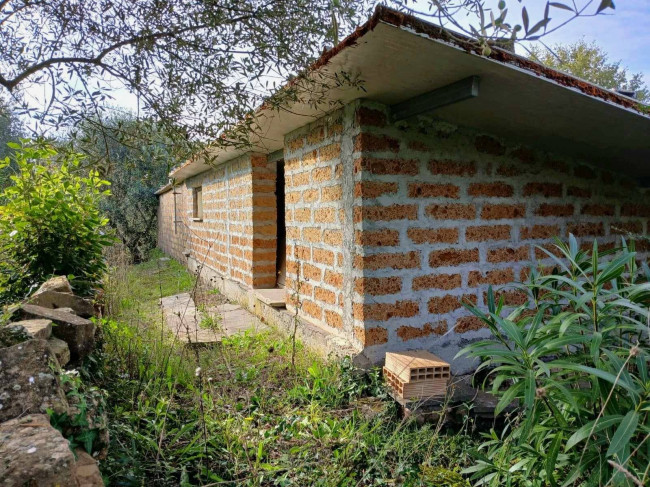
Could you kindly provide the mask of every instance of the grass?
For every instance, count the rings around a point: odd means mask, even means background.
[[[106,285],[107,316],[102,321],[104,348],[93,356],[94,367],[87,372],[93,383],[107,391],[111,439],[108,458],[100,463],[107,485],[336,486],[435,485],[439,487],[470,485],[454,472],[472,463],[469,451],[476,445],[466,431],[444,431],[436,424],[422,426],[400,418],[394,403],[386,397],[379,370],[361,374],[347,360],[326,362],[298,344],[295,368],[291,366],[291,340],[272,331],[226,338],[219,347],[199,349],[180,347],[162,326],[158,301],[161,296],[190,291],[195,288],[195,279],[173,260],[161,262],[162,253],[154,253],[149,261],[137,266],[114,265]]]

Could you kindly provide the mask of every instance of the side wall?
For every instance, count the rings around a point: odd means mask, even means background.
[[[466,300],[484,307],[488,285],[500,287],[513,281],[524,280],[531,262],[552,263],[548,257],[535,246],[540,245],[553,252],[552,237],[574,234],[586,245],[596,236],[603,245],[614,245],[619,231],[647,232],[650,202],[644,191],[620,174],[594,168],[585,163],[531,150],[517,144],[431,120],[397,126],[389,124],[388,111],[381,105],[366,103],[359,109],[361,129],[355,140],[355,171],[361,174],[360,199],[356,199],[355,218],[361,228],[354,268],[362,270],[363,279],[355,287],[355,318],[366,328],[363,337],[364,353],[374,362],[382,361],[385,351],[425,347],[450,362],[465,343],[488,335],[479,320],[471,316],[461,303]],[[522,296],[512,289],[500,289],[509,305],[522,303]],[[453,365],[456,373],[469,371],[471,363],[455,361]]]
[[[276,224],[275,180],[276,176],[275,163],[267,163],[266,156],[249,154],[183,181],[180,185],[159,196],[158,245],[165,252],[182,261],[189,257],[213,269],[223,276],[248,287],[271,288],[275,283],[275,252],[277,231]],[[203,220],[197,221],[192,220],[192,187],[203,186]],[[174,222],[174,198],[176,202],[176,222]]]

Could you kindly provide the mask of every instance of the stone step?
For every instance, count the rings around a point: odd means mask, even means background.
[[[285,288],[279,289],[275,289],[257,289],[254,291],[257,298],[264,303],[272,307],[279,308],[286,308],[286,296],[287,294]]]
[[[75,361],[81,359],[87,355],[92,351],[94,345],[95,325],[92,321],[67,312],[56,309],[52,309],[30,304],[21,305],[20,312],[24,318],[48,319],[54,323],[52,334],[56,337],[65,341],[70,349],[71,359]]]

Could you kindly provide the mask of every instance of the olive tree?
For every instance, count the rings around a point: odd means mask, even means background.
[[[335,0],[320,2],[304,0],[62,0],[0,0],[0,88],[22,102],[24,112],[32,116],[43,130],[54,127],[57,132],[73,136],[80,121],[94,119],[101,127],[114,98],[128,94],[135,97],[134,110],[158,120],[180,142],[213,140],[231,123],[242,120],[272,92],[275,84],[297,74],[327,45],[332,45],[340,33],[356,25],[357,19],[367,15],[365,0]],[[282,98],[295,100],[302,85],[294,82],[291,89],[276,94],[275,106],[282,106]],[[39,104],[29,103],[38,86]],[[239,141],[221,139],[221,143]]]

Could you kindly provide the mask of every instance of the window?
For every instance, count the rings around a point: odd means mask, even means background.
[[[193,220],[197,221],[201,221],[203,218],[203,210],[202,191],[202,187],[195,187],[192,192],[193,198]]]

